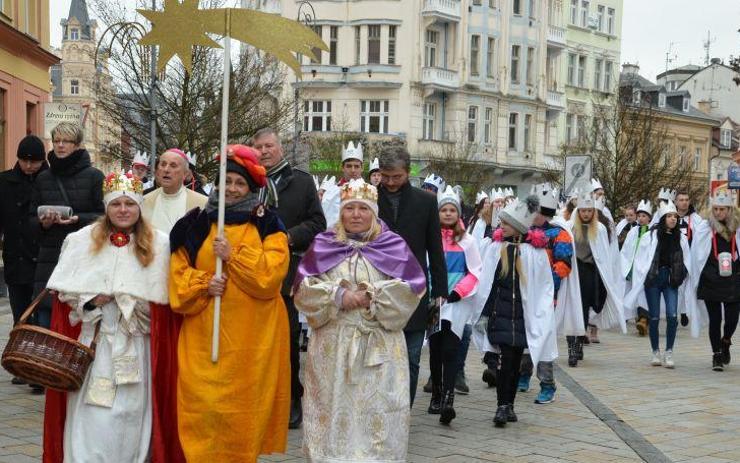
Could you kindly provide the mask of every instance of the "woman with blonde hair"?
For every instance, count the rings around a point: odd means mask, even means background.
[[[309,461],[332,462],[406,462],[410,420],[409,369],[403,329],[426,290],[425,274],[404,240],[378,219],[377,192],[375,187],[358,179],[350,181],[341,187],[340,216],[334,230],[319,234],[301,261],[294,284],[296,308],[306,316],[313,331],[308,347],[305,370],[304,425],[304,450]]]
[[[715,195],[711,200],[711,208],[706,214],[706,219],[697,224],[694,231],[691,250],[692,260],[691,282],[695,290],[703,322],[708,316],[710,341],[713,353],[712,365],[713,371],[724,371],[724,366],[730,363],[730,347],[732,337],[737,327],[740,310],[740,210],[736,207],[732,197],[724,192]],[[692,335],[698,335],[699,327],[702,323],[692,323]],[[721,326],[724,313],[724,327]]]
[[[56,293],[52,328],[67,335],[77,332],[82,344],[97,343],[94,359],[79,391],[67,393],[49,392],[47,397],[44,432],[44,461],[105,461],[113,457],[120,462],[145,462],[149,459],[152,430],[152,392],[150,338],[150,313],[157,304],[167,304],[168,298],[169,242],[164,234],[154,230],[141,216],[142,182],[130,175],[113,173],[105,177],[103,189],[106,214],[94,223],[68,235],[64,242],[58,263],[48,282],[48,288]]]

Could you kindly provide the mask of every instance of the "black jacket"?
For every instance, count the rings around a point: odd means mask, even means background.
[[[317,234],[326,230],[327,225],[313,179],[308,173],[287,166],[280,171],[280,179],[277,185],[278,204],[277,213],[286,228],[289,237],[291,254],[289,271],[282,288],[282,295],[290,295],[292,284],[302,253],[306,251]]]
[[[394,216],[393,208],[384,188],[380,185],[378,198],[379,216],[387,225],[390,229],[401,236],[406,242],[421,266],[431,278],[431,298],[447,297],[448,293],[447,272],[440,230],[439,216],[436,197],[407,183],[400,190],[400,201],[397,220]],[[411,331],[425,330],[429,311],[428,292],[422,300],[404,330]]]
[[[3,246],[4,278],[8,285],[33,284],[38,250],[38,243],[29,227],[28,218],[28,212],[34,183],[39,174],[48,167],[45,161],[40,170],[35,174],[31,176],[24,174],[17,163],[14,168],[0,173],[0,231],[3,235]]]
[[[28,212],[31,227],[38,237],[39,249],[35,274],[35,283],[38,288],[44,287],[57,263],[63,242],[67,235],[88,225],[104,214],[103,195],[102,188],[105,174],[93,167],[87,150],[79,149],[63,160],[57,159],[53,152],[49,154],[50,169],[39,174],[34,185],[30,207]],[[72,207],[74,215],[80,219],[74,225],[53,225],[48,229],[43,229],[39,223],[37,213],[37,207],[43,205],[64,205]],[[69,199],[69,205],[65,200],[56,179],[61,182]]]
[[[527,347],[527,343],[519,274],[515,268],[515,257],[519,250],[510,245],[507,253],[508,263],[508,274],[501,277],[502,262],[498,263],[491,292],[484,306],[482,315],[489,317],[487,328],[487,337],[491,344],[502,344],[517,347]]]
[[[658,242],[651,266],[646,277],[645,284],[646,287],[654,286],[661,267],[668,267],[669,271],[669,285],[673,288],[680,288],[688,273],[684,263],[680,239],[680,232],[677,228],[675,234],[669,234],[661,230],[660,225],[655,225],[650,233],[657,233]]]
[[[705,301],[722,302],[727,303],[740,302],[740,259],[735,259],[732,263],[732,275],[727,277],[721,277],[719,273],[719,263],[712,249],[704,266],[701,273],[697,293],[698,298]],[[717,233],[717,254],[724,252],[731,252],[731,242],[727,240],[719,233]],[[734,239],[733,235],[730,239]]]

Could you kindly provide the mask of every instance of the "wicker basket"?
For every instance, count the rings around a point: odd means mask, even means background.
[[[51,389],[62,391],[75,391],[80,388],[85,378],[87,371],[95,356],[95,341],[89,348],[75,340],[41,327],[27,324],[28,319],[48,293],[45,289],[32,303],[24,313],[15,328],[11,331],[8,342],[2,354],[2,367],[13,375],[23,379],[32,384],[38,384]],[[96,326],[96,338],[98,330]]]

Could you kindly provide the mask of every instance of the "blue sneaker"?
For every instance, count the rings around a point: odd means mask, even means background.
[[[535,404],[548,404],[554,402],[554,396],[557,389],[555,385],[549,384],[541,384],[541,390],[536,399],[535,400]]]
[[[520,375],[518,383],[518,391],[521,392],[528,392],[530,388],[530,382],[531,376],[528,376]]]

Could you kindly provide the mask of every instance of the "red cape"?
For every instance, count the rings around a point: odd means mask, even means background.
[[[182,317],[172,312],[168,306],[151,304],[151,356],[152,378],[152,411],[153,417],[151,447],[152,463],[185,463],[185,458],[180,445],[177,424],[177,398],[176,394],[177,376],[177,343]],[[66,393],[47,389],[44,420],[43,463],[63,463],[63,441],[67,399]],[[81,326],[72,327],[69,322],[69,315],[71,308],[54,297],[52,309],[51,330],[74,339],[79,337]]]

